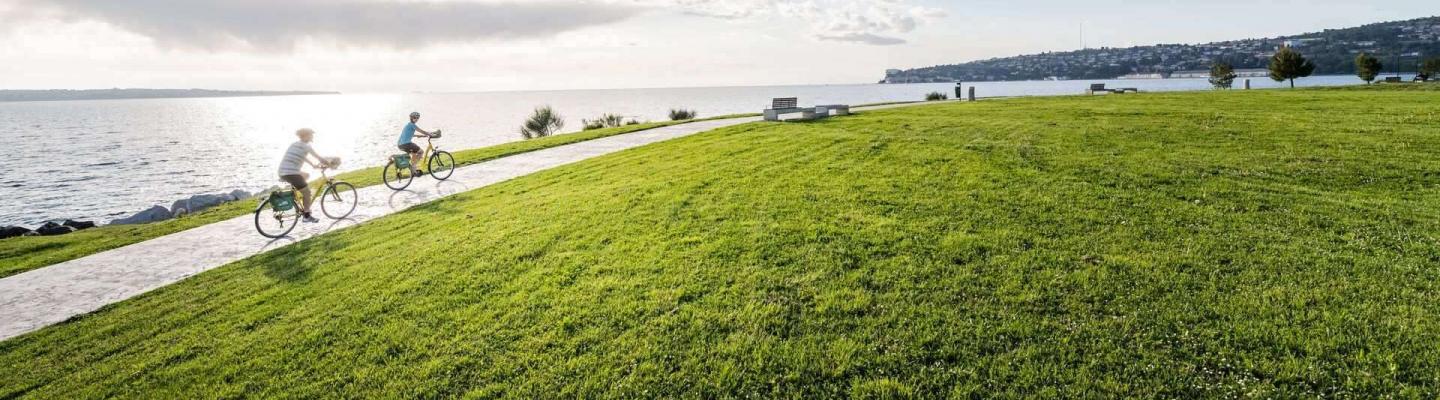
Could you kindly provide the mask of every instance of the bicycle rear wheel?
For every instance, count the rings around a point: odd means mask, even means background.
[[[297,207],[282,211],[277,211],[269,204],[269,200],[260,204],[254,212],[254,224],[258,232],[263,236],[269,238],[278,238],[283,237],[291,232],[299,222],[300,214]]]
[[[353,185],[345,182],[337,182],[327,187],[320,200],[320,205],[323,213],[328,217],[332,219],[341,219],[349,216],[355,209],[358,203],[358,193]]]
[[[437,151],[428,161],[427,167],[431,176],[438,180],[442,181],[447,179],[454,173],[455,161],[453,157],[449,152],[443,151]]]
[[[382,170],[382,179],[385,185],[393,190],[402,190],[410,185],[414,177],[409,169],[398,167],[392,159]]]

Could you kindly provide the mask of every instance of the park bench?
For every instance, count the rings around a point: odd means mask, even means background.
[[[763,114],[766,121],[780,121],[780,115],[797,113],[801,113],[804,120],[816,119],[816,108],[806,108],[798,107],[798,98],[790,97],[792,98],[776,98],[772,99],[772,104],[770,108],[764,110]]]
[[[1093,95],[1099,92],[1103,92],[1115,94],[1135,93],[1139,92],[1138,88],[1123,88],[1107,89],[1106,84],[1100,83],[1095,84],[1091,84],[1089,89],[1088,89],[1086,94]]]
[[[811,120],[825,118],[834,115],[841,116],[850,115],[850,106],[841,104],[823,105],[808,108],[804,107],[798,107],[798,98],[773,98],[771,107],[763,111],[765,121],[780,121],[783,114],[802,113],[800,120]]]
[[[823,118],[827,117],[831,115],[842,116],[849,115],[850,113],[848,105],[820,105],[815,107],[815,112],[818,117]]]

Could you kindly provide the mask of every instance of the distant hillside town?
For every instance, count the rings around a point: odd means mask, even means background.
[[[1400,71],[1412,72],[1425,57],[1440,56],[1440,16],[1405,21],[1378,23],[1357,27],[1275,38],[1249,39],[1195,45],[1169,44],[1123,48],[1103,48],[1064,52],[1054,52],[905,70],[889,69],[881,83],[914,83],[937,82],[1090,79],[1128,78],[1133,79],[1185,78],[1207,77],[1210,64],[1218,60],[1230,62],[1242,77],[1264,77],[1269,58],[1280,46],[1289,46],[1299,50],[1317,65],[1315,74],[1349,74],[1354,72],[1354,58],[1363,51],[1381,59],[1387,72]]]

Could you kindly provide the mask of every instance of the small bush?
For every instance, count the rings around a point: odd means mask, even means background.
[[[926,101],[936,101],[947,100],[948,96],[944,93],[936,91],[930,93],[925,96]]]
[[[625,117],[620,115],[607,113],[593,120],[586,119],[582,119],[582,123],[584,126],[583,130],[589,130],[614,127],[618,127],[625,124]]]
[[[624,124],[627,125],[638,125],[642,122],[637,121],[639,120],[631,119]]]
[[[537,107],[532,114],[525,122],[520,129],[520,132],[525,139],[531,139],[549,136],[561,130],[564,125],[563,116],[554,110],[549,105]]]
[[[694,119],[699,114],[694,110],[686,109],[680,108],[682,109],[671,109],[669,112],[669,116],[672,121],[677,121]]]

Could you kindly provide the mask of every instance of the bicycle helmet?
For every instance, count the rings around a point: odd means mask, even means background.
[[[409,116],[413,119],[415,118],[419,118],[420,117],[420,113],[416,112],[412,112]]]

